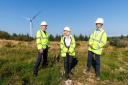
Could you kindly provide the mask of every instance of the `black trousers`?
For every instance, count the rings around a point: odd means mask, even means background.
[[[44,52],[38,52],[38,54],[34,67],[34,71],[33,72],[34,74],[38,74],[38,69],[40,65],[41,61],[42,63],[42,67],[46,67],[48,64],[47,58],[48,54],[48,48],[47,48],[42,51]],[[42,59],[42,58],[43,58],[44,59]],[[43,60],[43,63],[42,61]]]
[[[72,65],[71,64],[71,69],[72,69],[76,66],[78,62],[77,58],[73,58]]]
[[[70,74],[72,69],[76,66],[78,61],[76,60],[78,59],[74,58],[67,53],[65,58],[64,59],[64,65],[65,75],[68,79],[69,78],[69,74]]]
[[[100,75],[100,55],[98,55],[90,51],[88,51],[88,57],[87,62],[88,72],[91,68],[92,66],[94,68],[96,73],[96,77],[99,77]]]

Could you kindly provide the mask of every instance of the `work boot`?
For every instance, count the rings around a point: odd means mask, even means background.
[[[66,81],[67,79],[71,79],[70,78],[69,74],[66,74],[65,72],[65,77]]]

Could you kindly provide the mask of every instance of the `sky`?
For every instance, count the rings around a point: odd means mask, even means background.
[[[41,13],[33,21],[33,33],[34,35],[38,29],[39,31],[41,21],[47,21],[48,25],[48,27],[47,32],[54,35],[59,34],[61,35],[63,33],[63,29],[65,26],[69,26],[71,29],[72,34],[76,34],[77,35],[81,34],[85,35],[89,35],[96,29],[94,21],[99,17],[105,18],[104,19],[105,23],[104,24],[104,29],[107,33],[108,36],[113,36],[128,35],[128,0],[0,0],[0,30],[9,32],[10,33],[19,33],[26,34],[30,32],[29,29],[29,21],[28,21],[23,17],[30,17],[34,16],[37,12],[41,11]]]

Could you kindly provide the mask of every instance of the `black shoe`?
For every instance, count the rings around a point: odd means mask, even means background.
[[[65,78],[66,80],[69,79],[70,79],[70,78],[69,74],[65,74]]]

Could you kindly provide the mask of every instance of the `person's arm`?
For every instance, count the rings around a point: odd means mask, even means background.
[[[69,49],[65,48],[65,46],[63,42],[63,38],[61,38],[60,45],[61,52],[62,51],[66,53],[68,50]]]
[[[92,37],[93,39],[93,34],[91,34],[89,40],[89,44],[88,45],[91,49],[93,46],[93,41]]]
[[[69,53],[70,53],[74,52],[76,45],[74,37],[73,36],[72,41],[69,48]]]
[[[48,32],[46,32],[48,36],[48,47],[51,48],[49,46],[50,42],[49,41],[49,37]]]
[[[37,49],[40,51],[42,49],[41,40],[41,36],[39,32],[39,30],[36,35],[36,39]]]
[[[104,33],[101,40],[98,44],[98,47],[101,48],[102,48],[106,45],[107,41],[107,35],[108,34]]]

